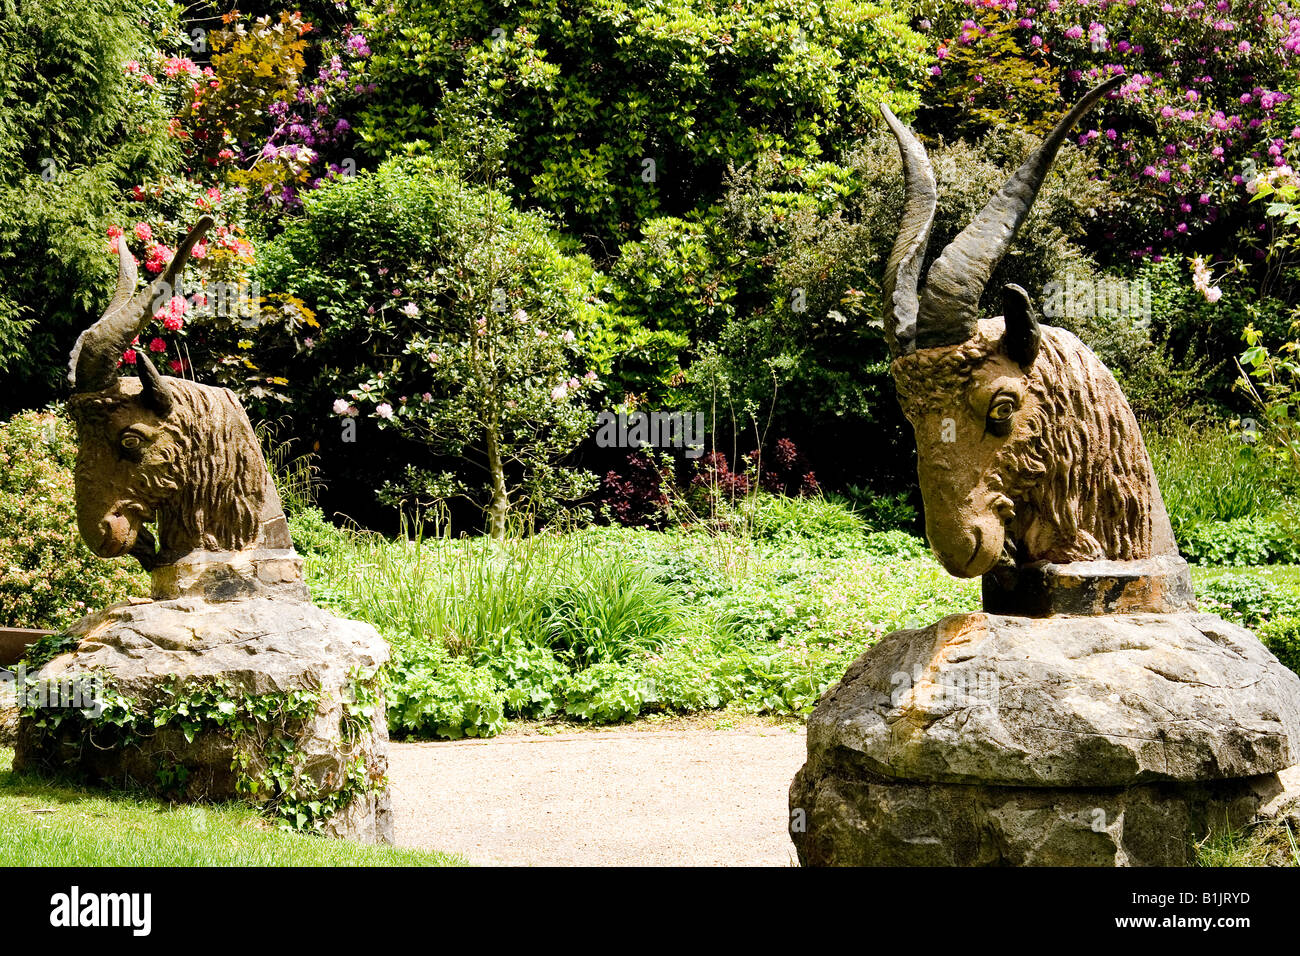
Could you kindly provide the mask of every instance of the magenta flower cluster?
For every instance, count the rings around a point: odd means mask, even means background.
[[[1063,97],[1069,102],[1085,88],[1115,74],[1129,77],[1109,105],[1095,113],[1090,126],[1078,132],[1077,144],[1095,154],[1119,202],[1106,213],[1101,232],[1106,246],[1132,258],[1155,256],[1174,248],[1191,247],[1212,228],[1220,237],[1226,229],[1254,244],[1263,224],[1260,209],[1245,202],[1252,169],[1287,166],[1300,135],[1291,101],[1300,81],[1295,54],[1300,53],[1300,12],[1278,0],[1182,0],[1162,3],[1151,0],[1049,0],[1043,4],[1001,0],[964,0],[971,13],[953,23],[948,38],[938,40],[936,76],[952,44],[978,44],[991,17],[1014,24],[1013,34],[1026,56],[1046,54],[1059,75]]]

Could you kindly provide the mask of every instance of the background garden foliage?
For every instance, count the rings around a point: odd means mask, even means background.
[[[1119,71],[1128,79],[1068,141],[983,306],[993,315],[1002,283],[1019,282],[1047,310],[1055,288],[1072,290],[1045,319],[1079,334],[1115,373],[1140,418],[1182,551],[1194,562],[1206,606],[1247,624],[1296,667],[1300,543],[1297,282],[1300,16],[1280,0],[1046,0],[846,0],[311,3],[55,0],[0,5],[0,456],[0,624],[60,628],[94,605],[140,593],[143,578],[124,563],[92,560],[76,537],[71,492],[72,435],[58,408],[69,347],[110,298],[119,242],[155,277],[199,214],[217,220],[186,271],[188,295],[170,299],[122,360],[127,371],[144,349],[170,373],[235,389],[260,427],[318,599],[379,627],[395,648],[389,711],[394,733],[451,736],[497,733],[510,718],[617,721],[641,714],[721,708],[800,715],[880,633],[976,605],[975,586],[948,578],[925,551],[912,436],[896,405],[880,323],[880,282],[902,204],[901,164],[876,107],[884,100],[925,139],[940,187],[931,257],[963,227],[1082,90]],[[594,414],[606,410],[705,412],[703,456],[595,447]],[[1119,287],[1140,307],[1120,308],[1105,292]],[[232,287],[244,297],[238,309],[217,307]]]

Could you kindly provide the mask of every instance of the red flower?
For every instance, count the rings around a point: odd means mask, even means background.
[[[125,364],[132,365],[136,364],[136,353],[134,349],[128,349],[123,353],[122,360]]]
[[[149,342],[149,351],[156,353],[164,352],[166,349],[166,343],[161,338],[155,337]]]

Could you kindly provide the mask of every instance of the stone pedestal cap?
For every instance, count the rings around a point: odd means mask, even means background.
[[[162,601],[196,596],[210,602],[221,603],[259,596],[267,596],[289,601],[308,601],[309,597],[303,574],[303,559],[291,548],[262,548],[239,552],[194,551],[174,563],[158,567],[152,571],[152,598]]]
[[[1059,564],[1044,562],[1017,568],[997,568],[982,578],[983,609],[991,613],[1028,616],[1126,614],[1142,612],[1153,613],[1178,613],[1197,609],[1187,562],[1180,557],[1171,555],[1133,561],[1093,561]]]

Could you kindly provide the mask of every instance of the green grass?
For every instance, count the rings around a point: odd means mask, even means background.
[[[444,866],[467,865],[461,857],[439,853],[389,847],[364,846],[346,841],[292,834],[276,829],[251,808],[234,805],[176,806],[121,793],[98,792],[11,772],[13,752],[0,747],[0,866]]]
[[[1264,459],[1254,456],[1252,447],[1242,440],[1241,434],[1220,427],[1172,425],[1161,429],[1152,429],[1146,434],[1147,444],[1171,521],[1180,540],[1193,526],[1205,523],[1268,515],[1287,501],[1286,475],[1277,473]]]
[[[1200,867],[1246,867],[1271,866],[1300,867],[1300,845],[1297,834],[1289,823],[1277,822],[1238,830],[1218,830],[1196,845],[1196,865]]]

